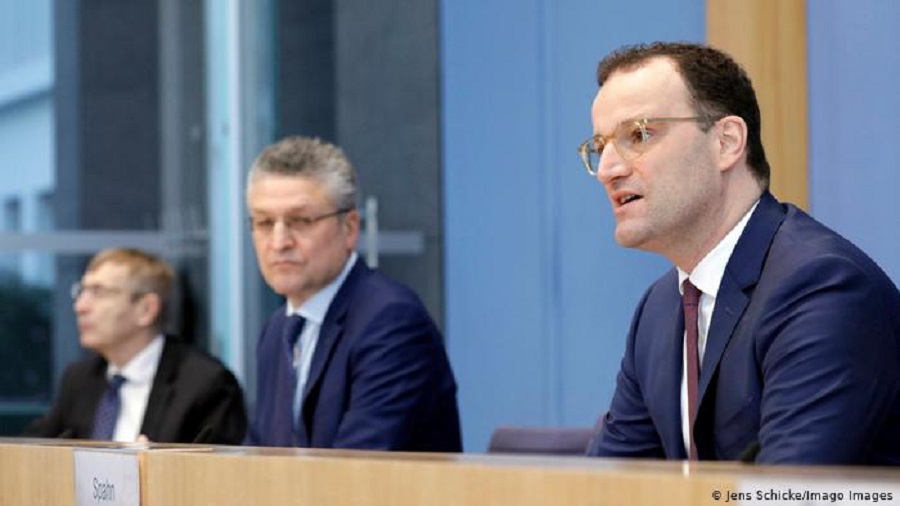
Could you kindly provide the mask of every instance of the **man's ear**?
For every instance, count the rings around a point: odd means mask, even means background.
[[[358,210],[354,208],[347,212],[347,213],[343,218],[341,225],[344,229],[345,236],[347,240],[347,249],[355,249],[356,245],[361,229],[361,217]]]
[[[139,300],[135,303],[138,305],[138,323],[142,326],[152,326],[155,322],[162,308],[162,301],[158,294],[151,293],[141,295]]]
[[[344,226],[348,228],[345,230],[349,233],[353,232],[357,232],[360,230],[361,222],[361,217],[359,212],[355,207],[346,213],[344,221]]]
[[[719,163],[718,163],[720,170],[727,170],[736,165],[741,159],[746,157],[748,129],[745,121],[741,118],[737,116],[726,116],[718,121],[714,128],[717,130],[717,151]]]

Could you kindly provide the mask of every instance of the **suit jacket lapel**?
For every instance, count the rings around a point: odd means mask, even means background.
[[[700,375],[699,393],[702,406],[711,381],[714,376],[725,349],[733,334],[734,330],[749,302],[752,290],[759,278],[772,241],[785,216],[785,210],[770,193],[765,192],[734,249],[725,270],[716,300],[715,307],[707,337],[705,352]]]
[[[749,297],[743,292],[743,288],[731,277],[726,268],[716,300],[715,308],[708,333],[704,356],[699,381],[699,399],[698,408],[702,401],[724,351],[733,334],[733,332],[749,301]]]
[[[70,437],[80,437],[87,438],[91,436],[95,415],[101,398],[107,387],[106,373],[108,365],[107,361],[100,355],[94,355],[89,370],[89,374],[84,385],[80,386],[75,404],[79,408],[73,411],[72,419],[66,422],[63,432],[70,428]]]
[[[661,421],[658,429],[668,458],[681,459],[687,458],[682,430],[681,407],[681,381],[672,381],[671,378],[682,378],[683,372],[684,316],[677,279],[677,272],[673,269],[672,274],[675,280],[665,285],[673,287],[672,302],[668,310],[672,312],[671,316],[662,319],[659,321],[676,321],[677,325],[672,330],[672,334],[667,336],[661,348],[666,358],[661,361],[666,370],[655,376],[660,380],[657,388],[662,389],[662,394],[658,397],[664,404],[661,413],[670,418]]]
[[[171,338],[166,337],[163,350],[152,385],[141,427],[141,434],[147,435],[151,440],[157,439],[160,432],[166,409],[174,393],[173,386],[177,378],[177,366],[181,352],[177,344],[172,342]]]
[[[317,388],[322,379],[323,374],[330,359],[334,348],[341,336],[348,307],[356,286],[369,271],[362,259],[358,259],[332,301],[326,314],[319,334],[304,392],[303,402],[299,424],[301,442],[309,443],[308,439],[309,429],[306,425],[307,418],[306,414],[308,410],[313,408],[308,404],[310,392]]]
[[[257,349],[259,377],[257,407],[259,428],[261,432],[256,436],[275,446],[306,446],[305,432],[302,427],[302,423],[294,424],[292,405],[297,378],[293,370],[292,355],[287,337],[288,323],[285,306],[280,306],[264,330]],[[300,424],[300,429],[295,428]]]

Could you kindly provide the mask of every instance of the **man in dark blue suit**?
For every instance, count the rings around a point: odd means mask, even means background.
[[[257,343],[257,399],[254,419],[246,442],[253,445],[442,452],[461,452],[461,443],[455,382],[439,332],[419,299],[410,289],[368,268],[355,254],[361,219],[356,208],[356,172],[338,147],[313,139],[292,136],[265,149],[253,164],[248,179],[247,200],[256,254],[262,275],[274,291],[288,299],[268,320]]]
[[[885,273],[857,247],[792,205],[779,203],[769,192],[769,171],[760,136],[760,116],[755,94],[746,73],[730,57],[712,48],[691,44],[656,43],[620,49],[603,59],[597,71],[600,88],[592,107],[593,136],[579,148],[586,166],[605,187],[617,222],[615,236],[620,245],[660,253],[676,266],[648,289],[635,311],[611,406],[588,453],[600,456],[719,460],[755,460],[761,463],[900,465],[900,294]]]

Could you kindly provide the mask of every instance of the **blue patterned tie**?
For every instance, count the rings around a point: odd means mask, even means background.
[[[298,375],[294,365],[294,359],[295,347],[305,322],[304,318],[298,315],[291,315],[286,320],[282,329],[281,358],[280,362],[277,366],[277,374],[273,392],[274,406],[273,420],[269,437],[273,441],[279,441],[278,445],[287,445],[292,446],[296,444],[296,421],[293,410]]]
[[[299,422],[299,418],[302,394],[299,390],[301,345],[299,339],[305,325],[305,318],[296,314],[289,317],[285,330],[285,337],[288,341],[289,349],[291,353],[291,363],[293,370],[293,380],[294,388],[291,403],[293,428]]]
[[[103,395],[96,411],[92,433],[92,439],[99,440],[111,440],[113,435],[118,418],[121,406],[121,401],[119,393],[121,386],[125,383],[126,379],[124,376],[117,374],[110,379],[107,389]]]

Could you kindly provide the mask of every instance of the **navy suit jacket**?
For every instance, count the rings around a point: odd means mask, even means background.
[[[455,382],[440,334],[418,297],[409,289],[370,269],[358,259],[333,299],[323,322],[304,392],[298,429],[291,430],[291,406],[278,401],[295,387],[284,379],[290,376],[290,347],[282,335],[287,311],[283,305],[268,320],[259,338],[257,350],[257,405],[246,443],[251,445],[445,452],[462,451]]]
[[[855,246],[793,206],[781,204],[766,192],[743,232],[726,266],[711,321],[700,376],[700,400],[694,431],[700,460],[736,460],[749,450],[758,450],[758,463],[861,464],[900,465],[900,293],[883,271]],[[681,429],[680,394],[684,324],[676,272],[674,268],[652,285],[641,300],[634,315],[611,406],[602,429],[588,450],[591,455],[686,459]]]
[[[152,385],[140,431],[153,442],[237,444],[244,438],[247,426],[247,418],[241,388],[232,373],[216,359],[167,336]],[[87,439],[91,437],[94,417],[100,399],[107,387],[106,375],[107,363],[100,355],[93,353],[88,357],[69,366],[63,375],[57,400],[47,415],[31,424],[22,435],[40,437],[63,437],[75,439]]]

